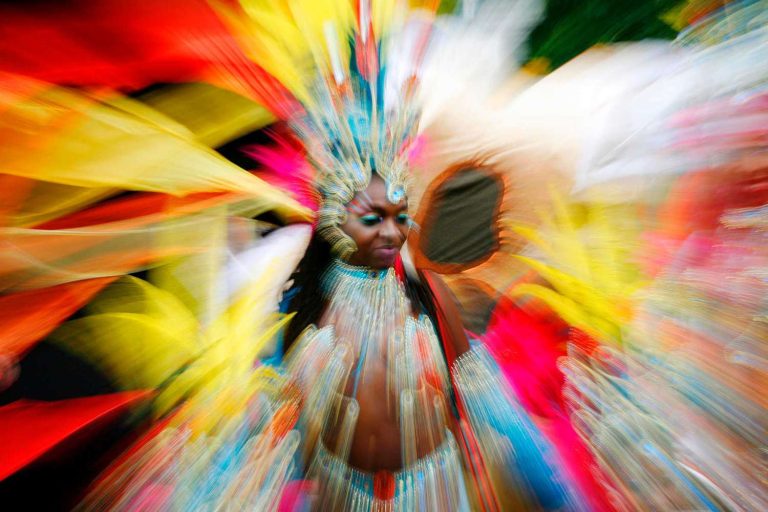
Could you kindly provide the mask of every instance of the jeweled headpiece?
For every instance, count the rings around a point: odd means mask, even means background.
[[[329,241],[337,254],[347,256],[356,250],[353,241],[338,227],[346,221],[346,206],[357,192],[364,190],[368,185],[374,172],[386,181],[388,199],[395,204],[404,198],[408,175],[408,150],[417,126],[418,113],[412,102],[388,105],[378,100],[383,94],[376,90],[376,85],[358,73],[345,77],[342,83],[318,83],[317,91],[326,96],[326,102],[293,123],[294,129],[304,142],[310,162],[317,170],[317,186],[322,198],[317,225],[318,233]]]
[[[414,9],[405,2],[310,0],[280,0],[257,6],[241,1],[242,13],[248,20],[234,19],[247,33],[252,58],[289,90],[295,101],[279,101],[281,113],[304,145],[307,158],[316,171],[316,186],[322,199],[317,222],[318,233],[330,242],[336,254],[344,258],[356,250],[354,242],[339,228],[346,220],[346,206],[358,192],[367,187],[374,172],[386,181],[388,199],[395,203],[404,198],[408,182],[408,153],[417,133],[420,110],[416,100],[417,70],[427,42],[437,2],[426,2],[422,8]]]

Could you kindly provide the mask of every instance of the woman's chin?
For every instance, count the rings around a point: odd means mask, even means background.
[[[356,266],[372,268],[378,270],[384,270],[394,266],[399,254],[399,249],[391,248],[382,248],[380,249],[376,249],[362,257],[358,254],[353,257],[346,260],[349,263]]]

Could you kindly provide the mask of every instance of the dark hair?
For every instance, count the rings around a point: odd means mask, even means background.
[[[294,294],[290,301],[287,312],[296,314],[286,329],[284,336],[284,352],[288,350],[302,332],[311,324],[317,324],[326,306],[326,302],[323,296],[320,284],[321,276],[325,273],[333,258],[330,245],[318,235],[314,234],[306,252],[293,276],[294,283],[288,295]],[[432,292],[425,284],[407,276],[405,282],[405,290],[414,311],[420,311],[428,315],[437,326],[437,311]]]
[[[320,284],[322,275],[324,274],[332,260],[330,244],[315,233],[312,237],[306,252],[292,277],[294,284],[287,294],[294,294],[287,309],[287,313],[295,313],[284,334],[284,351],[288,352],[289,348],[296,339],[310,324],[317,323],[325,307],[325,303]]]

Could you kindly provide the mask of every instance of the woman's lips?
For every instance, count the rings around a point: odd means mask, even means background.
[[[383,247],[374,249],[374,253],[378,256],[386,259],[395,258],[399,251],[399,249],[392,247]]]
[[[394,247],[380,247],[373,250],[373,254],[382,261],[388,264],[390,264],[395,261],[395,259],[400,250]]]

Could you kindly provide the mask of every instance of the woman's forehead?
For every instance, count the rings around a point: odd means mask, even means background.
[[[379,176],[374,176],[368,185],[364,190],[357,192],[348,206],[360,208],[385,210],[390,209],[403,209],[407,208],[407,197],[396,204],[390,202],[387,195],[387,187],[385,182]]]
[[[386,190],[381,194],[373,194],[368,190],[363,190],[365,191],[358,192],[348,206],[350,208],[358,210],[403,210],[407,208],[407,198],[402,199],[399,203],[394,204],[389,201],[386,194]]]

